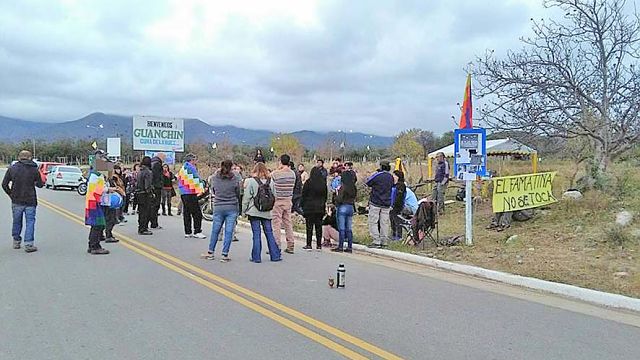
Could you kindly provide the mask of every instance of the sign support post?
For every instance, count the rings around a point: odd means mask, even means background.
[[[472,180],[465,180],[465,225],[466,229],[465,236],[465,245],[469,246],[473,245],[473,213],[472,190]]]
[[[472,199],[473,185],[473,181],[479,176],[485,175],[486,171],[486,130],[481,128],[467,128],[463,129],[455,129],[454,134],[454,146],[455,150],[454,157],[454,174],[456,179],[465,181],[465,244],[469,246],[473,245],[473,203]]]

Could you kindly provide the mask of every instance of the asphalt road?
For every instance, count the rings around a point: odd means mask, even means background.
[[[265,255],[261,264],[249,263],[250,231],[240,228],[240,241],[232,244],[230,263],[201,260],[198,255],[206,250],[208,240],[184,239],[179,217],[160,217],[162,229],[149,238],[136,235],[136,219],[130,216],[128,225],[115,227],[120,244],[104,244],[113,254],[93,257],[86,253],[88,229],[82,225],[84,198],[71,191],[40,190],[36,235],[37,253],[29,254],[11,248],[9,198],[0,194],[0,228],[6,240],[0,247],[0,359],[201,359],[218,358],[305,359],[364,358],[449,359],[640,359],[640,316],[621,312],[479,280],[366,256],[302,251],[299,245],[294,255],[286,255],[281,263],[271,263]],[[347,268],[347,286],[345,290],[330,289],[326,283],[341,262]]]

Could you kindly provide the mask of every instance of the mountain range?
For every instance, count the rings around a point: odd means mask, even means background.
[[[25,140],[51,141],[63,139],[89,139],[113,137],[120,137],[127,142],[131,142],[132,132],[132,117],[100,113],[96,112],[76,120],[55,123],[30,121],[0,116],[0,142],[17,142]],[[212,125],[198,119],[185,119],[185,139],[186,143],[229,141],[234,144],[243,144],[261,146],[268,145],[272,136],[278,133],[266,130],[255,130],[226,125]],[[379,148],[391,146],[394,138],[354,132],[345,133],[341,132],[320,132],[303,130],[291,133],[307,148],[317,148],[330,143],[335,143],[337,147],[344,141],[347,146],[357,148],[368,146]]]

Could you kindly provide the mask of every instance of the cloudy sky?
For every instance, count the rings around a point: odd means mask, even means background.
[[[452,115],[460,116],[456,105],[462,98],[467,64],[488,48],[498,51],[519,47],[518,37],[528,33],[531,17],[542,16],[541,0],[388,0],[325,0],[317,1],[295,0],[244,1],[184,0],[94,1],[82,0],[0,1],[0,115],[44,121],[72,120],[96,111],[125,115],[140,114],[199,118],[210,123],[284,131],[309,130],[351,130],[387,135],[406,128],[419,127],[439,133],[453,128]]]

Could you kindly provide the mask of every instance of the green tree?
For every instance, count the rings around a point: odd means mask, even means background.
[[[422,146],[418,140],[418,136],[420,131],[419,129],[410,129],[402,132],[397,136],[391,149],[394,155],[394,156],[403,157],[411,159],[418,159],[422,156],[424,151]]]
[[[298,139],[294,136],[290,134],[276,134],[271,139],[270,144],[273,149],[276,156],[284,154],[288,154],[291,158],[297,161],[301,160],[304,153],[304,148]]]

